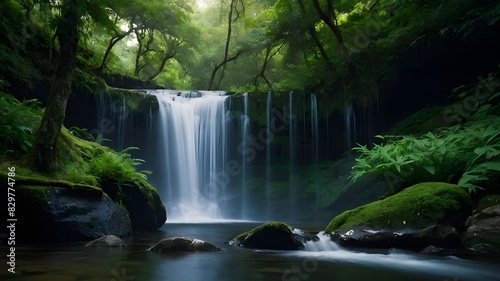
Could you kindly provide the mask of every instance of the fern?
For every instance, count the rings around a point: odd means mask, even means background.
[[[127,151],[138,149],[137,147],[129,147],[120,152],[109,150],[102,153],[93,158],[89,163],[90,169],[90,173],[100,180],[100,182],[107,181],[111,181],[116,182],[121,185],[127,183],[136,183],[142,186],[148,185],[147,180],[147,175],[151,174],[151,171],[137,171],[136,167],[143,164],[144,160],[132,158],[130,153]]]
[[[364,175],[391,172],[405,179],[405,184],[409,185],[417,183],[424,179],[428,181],[448,181],[456,176],[460,176],[459,185],[472,193],[483,185],[488,187],[492,175],[500,173],[500,116],[492,116],[484,119],[467,123],[462,126],[456,126],[444,129],[439,132],[429,132],[419,137],[402,135],[403,136],[376,136],[386,142],[376,145],[371,149],[360,145],[352,150],[359,152],[351,173],[350,178],[355,181]],[[413,171],[407,174],[403,171]]]

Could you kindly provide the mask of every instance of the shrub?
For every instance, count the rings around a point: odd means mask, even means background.
[[[354,181],[366,174],[391,172],[404,179],[407,186],[424,181],[434,181],[457,182],[459,186],[465,188],[470,192],[474,192],[479,188],[483,188],[492,185],[493,176],[500,173],[500,116],[491,116],[483,120],[470,122],[465,124],[444,129],[437,133],[429,132],[421,136],[402,135],[396,136],[376,136],[385,142],[370,149],[360,145],[354,148],[359,154],[350,176]]]

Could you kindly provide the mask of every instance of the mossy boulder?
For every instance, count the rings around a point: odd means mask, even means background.
[[[207,252],[222,251],[222,249],[211,243],[197,239],[182,237],[173,237],[169,238],[165,238],[149,249],[150,251],[158,253],[179,252],[198,252],[196,251]]]
[[[284,250],[299,250],[304,248],[304,242],[314,239],[312,235],[309,235],[302,231],[297,229],[294,229],[285,223],[281,222],[268,222],[257,227],[247,232],[241,234],[226,242],[227,244],[237,246],[248,248],[257,249]]]
[[[460,243],[458,231],[464,228],[464,222],[471,212],[471,199],[465,191],[456,185],[436,182],[428,182],[415,185],[385,199],[373,202],[345,212],[335,217],[326,228],[326,233],[335,231],[332,237],[341,244],[347,246],[378,247],[383,248],[394,247],[420,249],[430,245],[435,245],[441,247],[458,247]]]
[[[132,226],[135,231],[149,231],[158,229],[164,224],[167,218],[166,207],[162,202],[156,189],[151,186],[143,186],[133,183],[118,184],[116,183],[104,182],[102,185],[103,190],[116,202],[122,204],[129,213]]]
[[[55,183],[53,185],[41,186],[17,185],[16,190],[16,235],[19,241],[24,241],[34,243],[56,243],[91,240],[110,234],[122,237],[130,236],[132,232],[132,227],[127,211],[108,197],[102,190],[96,188],[76,185],[72,187],[69,185],[61,187]]]

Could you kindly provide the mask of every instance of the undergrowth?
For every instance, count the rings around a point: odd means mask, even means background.
[[[8,164],[16,167],[19,175],[29,176],[30,178],[44,180],[50,179],[57,180],[62,180],[74,183],[101,187],[102,182],[112,182],[120,185],[129,183],[141,187],[152,188],[147,181],[147,176],[151,171],[138,171],[137,168],[145,161],[131,157],[130,151],[139,148],[131,147],[119,152],[112,150],[93,141],[83,140],[77,136],[87,136],[86,131],[74,127],[70,130],[62,128],[58,144],[58,170],[55,174],[49,175],[38,173],[27,168],[24,161],[21,157],[29,152],[35,139],[35,135],[43,114],[43,110],[37,100],[27,100],[20,102],[11,95],[0,92],[0,163]]]
[[[500,93],[490,94],[486,101],[474,112],[468,116],[467,122],[420,135],[380,135],[376,137],[382,140],[382,144],[376,144],[370,149],[364,145],[359,145],[353,149],[359,153],[351,172],[350,178],[356,180],[367,174],[393,174],[405,183],[403,188],[424,181],[438,181],[456,183],[471,193],[480,189],[497,190],[500,177],[500,118],[498,114]],[[472,88],[467,94],[478,93]],[[484,87],[479,83],[476,88]],[[462,98],[467,96],[462,94]]]

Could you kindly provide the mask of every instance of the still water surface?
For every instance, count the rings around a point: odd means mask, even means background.
[[[413,281],[422,280],[457,281],[474,280],[481,281],[500,280],[500,260],[475,261],[451,257],[426,256],[402,251],[349,251],[343,250],[314,252],[302,251],[283,252],[279,251],[260,251],[228,246],[223,243],[236,235],[252,228],[259,224],[254,222],[232,222],[228,223],[184,224],[168,223],[157,232],[136,234],[128,247],[118,249],[114,248],[85,248],[83,243],[71,245],[16,247],[16,274],[8,273],[5,265],[6,257],[2,255],[3,270],[0,274],[0,280],[25,281],[180,281],[200,280],[207,281],[235,280],[240,281],[254,280],[271,281],[299,281],[304,280],[313,281],[374,280],[387,281],[396,280]],[[204,253],[180,253],[159,255],[145,250],[163,238],[181,236],[201,239],[215,244],[223,248],[224,252]],[[306,231],[319,231],[321,227],[301,226]]]

